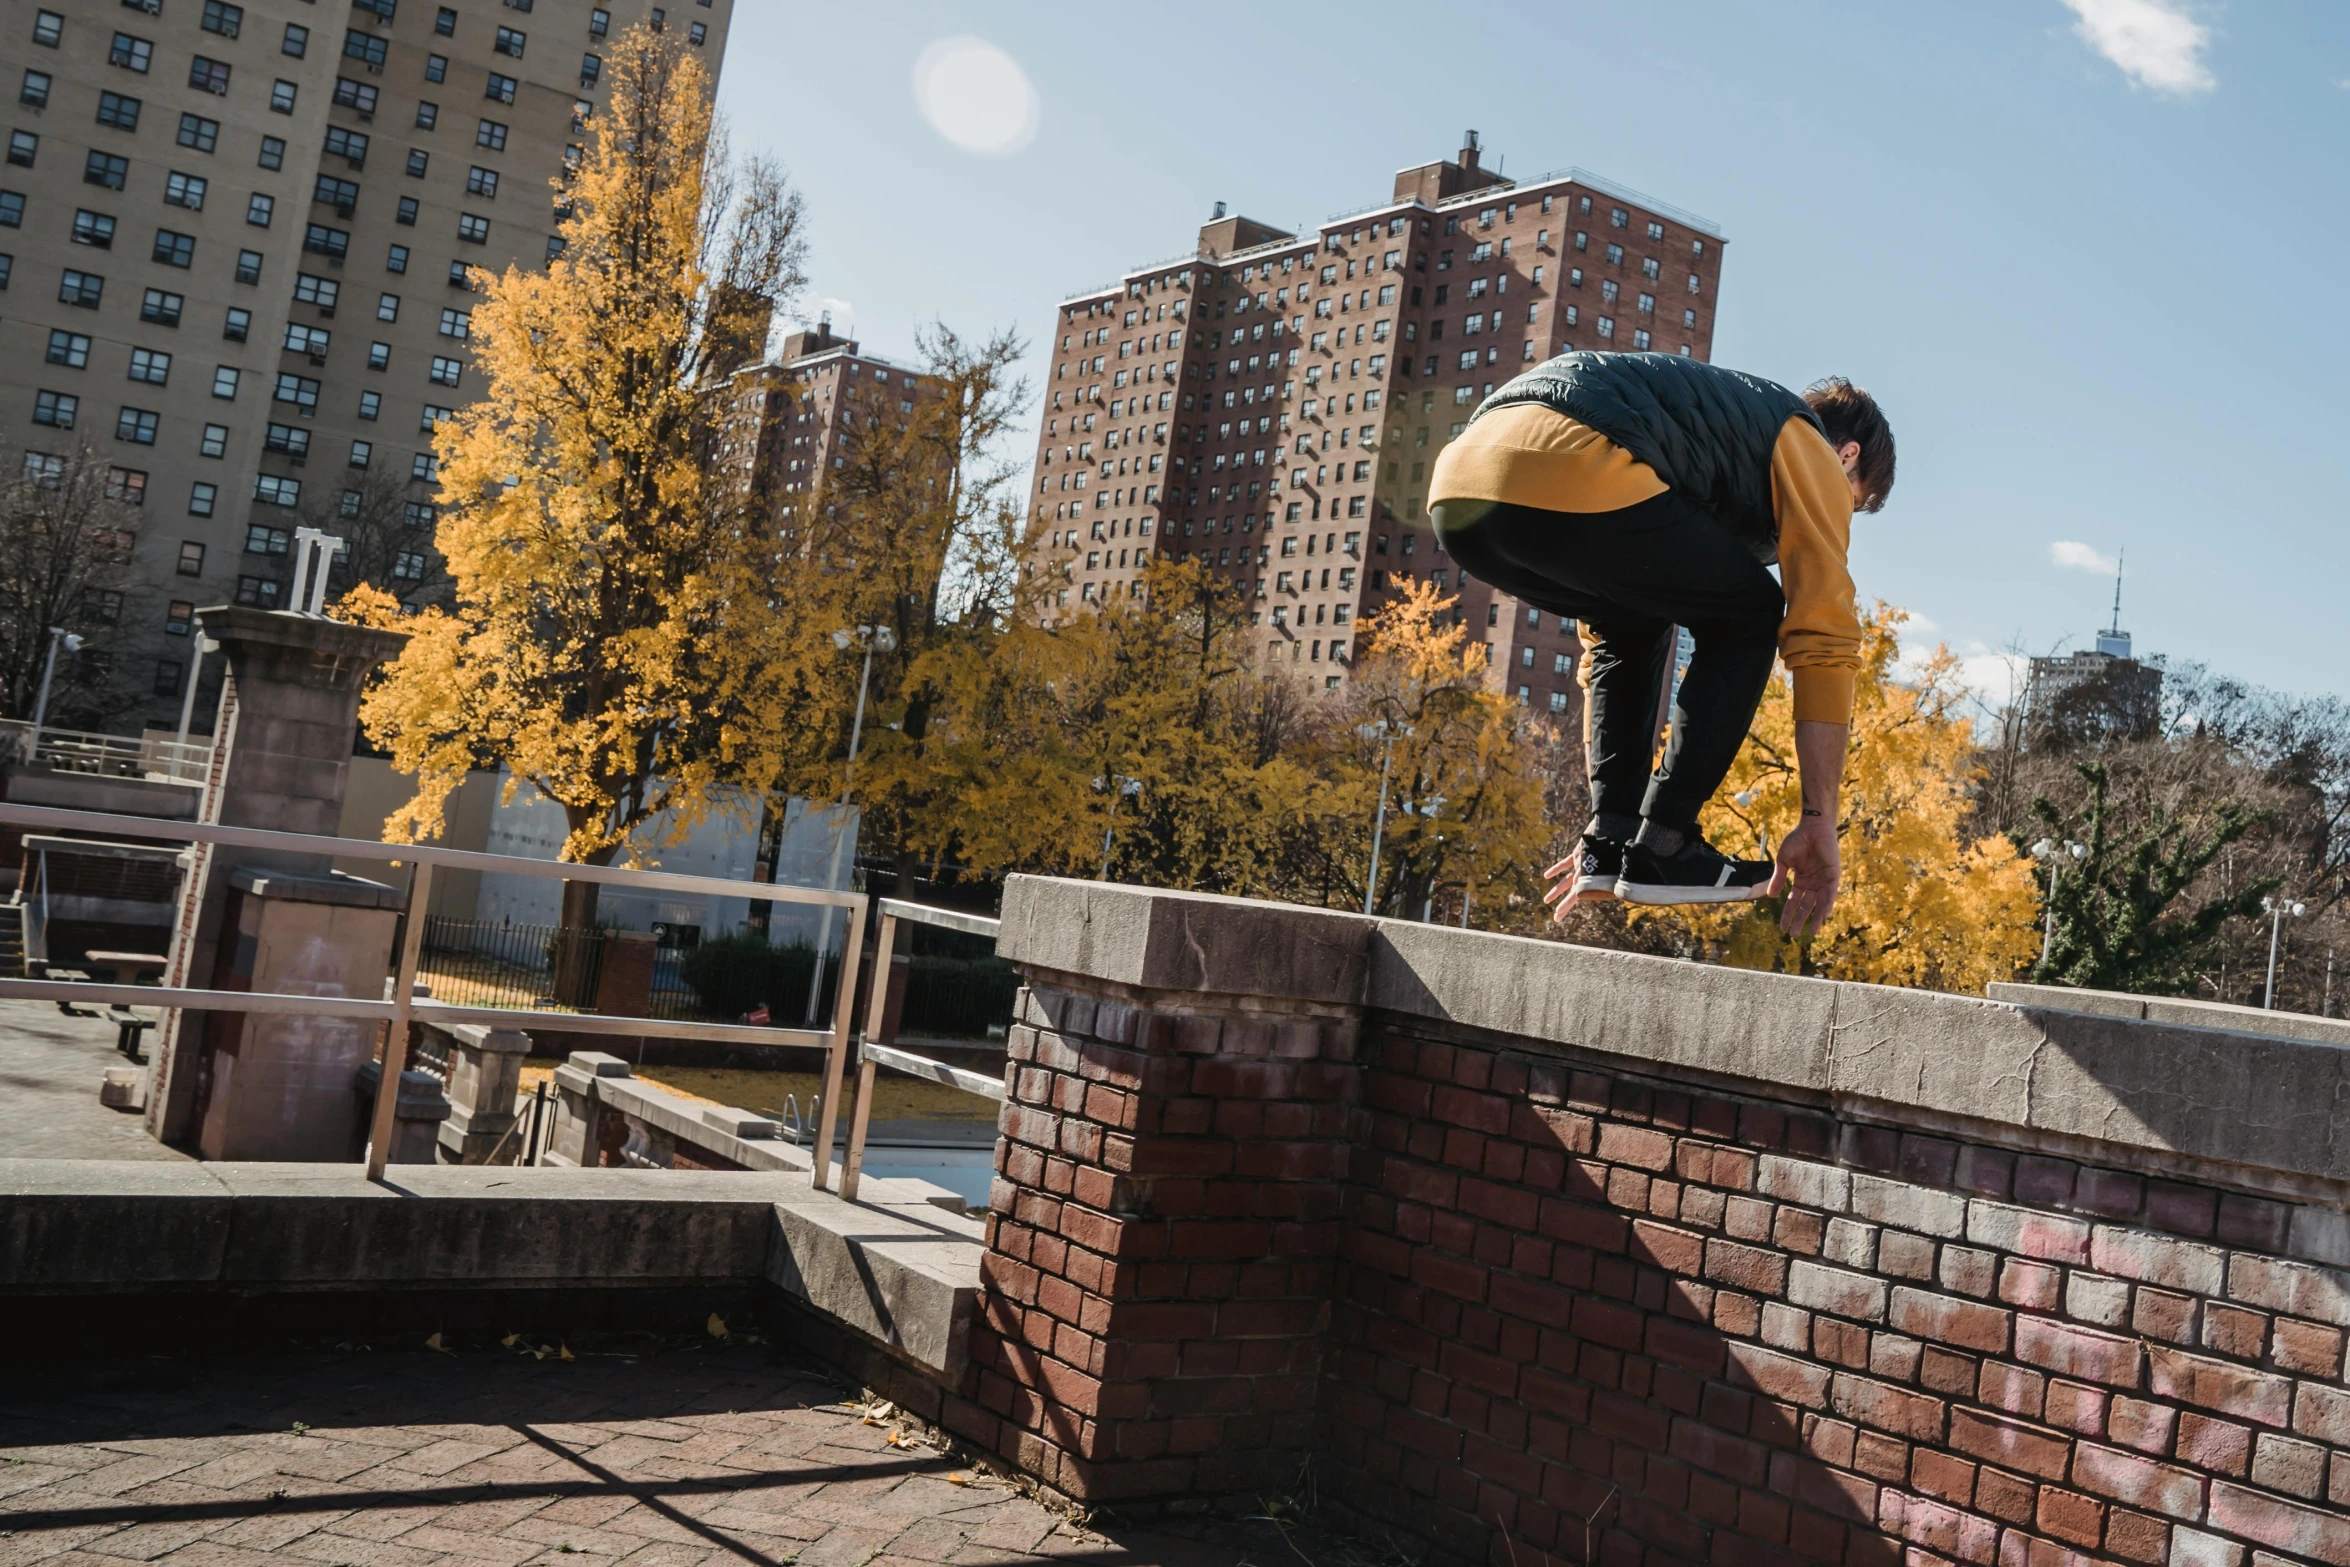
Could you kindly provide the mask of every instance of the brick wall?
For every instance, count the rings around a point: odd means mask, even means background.
[[[1402,1033],[1368,1042],[1323,1430],[1354,1504],[1492,1563],[1618,1562],[1941,1562],[2350,1563],[2350,1392],[2343,1387],[2350,1276],[2287,1257],[2288,1205],[2185,1181],[1849,1121],[1760,1099],[1702,1093],[1501,1047],[1439,1042]]]
[[[1037,985],[1024,995],[1022,1018],[1010,1031],[1009,1094],[1004,1108],[968,1399],[950,1401],[943,1420],[1071,1495],[1093,1501],[1239,1491],[1291,1480],[1312,1439],[1322,1347],[1334,1297],[1356,1022],[1312,1008],[1228,1007],[1162,998],[1156,1007]]]
[[[1323,1493],[1433,1543],[1439,1559],[1518,1567],[1591,1560],[1636,1567],[1679,1562],[2350,1563],[2350,1276],[2294,1256],[2291,1235],[2333,1211],[2200,1182],[1846,1118],[1767,1093],[1700,1091],[1603,1056],[1308,1007],[1036,982],[1011,1037],[1011,1076],[971,1375],[939,1418],[1069,1494],[1095,1502],[1287,1490],[1304,1455],[1317,1453]]]

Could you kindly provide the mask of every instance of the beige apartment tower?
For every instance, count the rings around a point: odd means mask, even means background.
[[[1471,580],[1438,549],[1424,519],[1431,464],[1486,393],[1530,364],[1574,348],[1710,355],[1724,240],[1717,226],[1577,169],[1516,182],[1483,167],[1474,131],[1455,159],[1399,171],[1389,200],[1298,235],[1217,209],[1190,256],[1132,272],[1114,287],[1063,301],[1054,319],[1030,515],[1038,537],[1031,568],[1050,575],[1047,614],[1064,615],[1138,591],[1141,566],[1155,554],[1205,561],[1244,586],[1257,619],[1261,657],[1341,684],[1360,620],[1403,582],[1422,579],[1459,594],[1463,619],[1488,631],[1496,679],[1534,706],[1564,714],[1578,709],[1573,630]]]
[[[733,0],[9,0],[0,0],[0,83],[7,91],[8,160],[0,169],[0,461],[38,468],[84,445],[112,470],[110,489],[136,506],[135,544],[120,593],[86,605],[81,619],[123,699],[108,728],[175,725],[194,647],[193,608],[208,604],[286,605],[296,519],[388,504],[414,539],[394,556],[393,573],[426,570],[436,511],[432,426],[484,390],[468,354],[469,314],[484,276],[545,264],[556,248],[557,177],[578,152],[602,85],[604,41],[647,19],[679,34],[716,76]],[[208,725],[216,670],[206,668],[196,711]]]

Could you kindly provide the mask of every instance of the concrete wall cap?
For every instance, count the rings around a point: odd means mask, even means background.
[[[567,1059],[567,1064],[577,1068],[591,1076],[602,1078],[626,1078],[633,1075],[629,1063],[616,1056],[604,1052],[586,1051],[572,1051]]]
[[[280,870],[247,866],[230,871],[230,885],[252,896],[288,902],[396,910],[404,909],[407,900],[403,889],[339,872],[321,876],[295,874]]]

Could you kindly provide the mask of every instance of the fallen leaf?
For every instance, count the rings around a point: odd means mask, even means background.
[[[454,1356],[454,1351],[448,1348],[443,1344],[441,1334],[437,1331],[424,1342],[425,1349],[436,1351]]]
[[[575,1357],[566,1345],[559,1345],[559,1360],[566,1362],[575,1361]]]
[[[521,1335],[516,1331],[505,1336],[500,1342],[503,1347],[514,1347],[520,1341]]]
[[[706,1331],[710,1337],[723,1340],[729,1337],[729,1331],[726,1323],[716,1312],[709,1315],[706,1325]]]
[[[974,1483],[968,1475],[954,1474],[945,1477],[947,1483],[961,1487],[969,1487]]]

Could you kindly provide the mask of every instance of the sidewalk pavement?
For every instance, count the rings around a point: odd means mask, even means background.
[[[147,1134],[141,1113],[106,1108],[99,1103],[99,1088],[106,1068],[130,1064],[115,1048],[117,1027],[104,1019],[69,1018],[50,1002],[0,1000],[0,1157],[184,1161],[188,1156],[158,1143]],[[146,1034],[146,1047],[151,1054],[156,1032]]]

